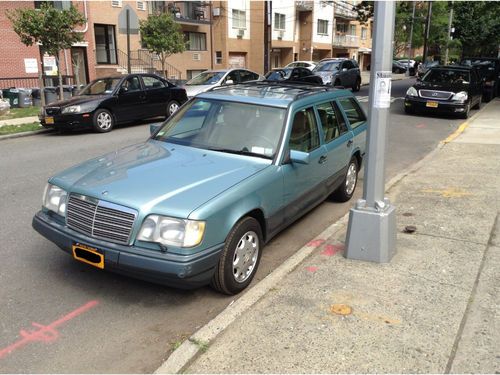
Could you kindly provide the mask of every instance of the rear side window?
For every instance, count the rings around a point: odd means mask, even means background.
[[[332,103],[328,102],[318,105],[317,108],[318,114],[320,119],[320,123],[323,129],[324,137],[324,142],[327,143],[343,134],[348,131],[339,109],[332,106]]]
[[[253,80],[257,80],[259,78],[258,75],[248,71],[242,70],[240,70],[240,76],[241,82],[244,82]]]
[[[143,82],[146,90],[151,89],[161,88],[165,87],[164,83],[160,80],[154,77],[150,76],[143,76]]]
[[[339,100],[340,105],[345,113],[350,124],[353,129],[363,124],[367,120],[363,112],[354,98],[343,98]]]

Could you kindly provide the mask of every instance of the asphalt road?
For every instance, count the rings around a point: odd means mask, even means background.
[[[147,373],[155,370],[177,344],[215,316],[233,301],[234,297],[221,296],[207,287],[192,291],[180,291],[101,271],[76,261],[31,229],[31,217],[40,208],[42,194],[47,178],[58,171],[94,156],[134,143],[144,141],[149,135],[149,125],[122,127],[108,134],[81,133],[65,135],[50,133],[0,142],[0,255],[0,373]],[[412,80],[393,82],[390,123],[388,127],[387,180],[422,158],[458,127],[462,120],[455,119],[409,116],[404,114],[401,99]],[[344,204],[325,202],[274,239],[266,248],[254,283],[263,278],[309,240],[346,213],[353,204],[353,200]],[[363,87],[358,95],[366,110],[368,87]],[[357,195],[361,195],[363,186],[358,184]]]

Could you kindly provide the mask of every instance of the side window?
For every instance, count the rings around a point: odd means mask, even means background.
[[[145,87],[146,90],[151,89],[161,88],[165,87],[164,83],[160,80],[155,77],[149,76],[143,76],[143,83]]]
[[[139,77],[137,76],[132,76],[125,80],[122,85],[122,88],[124,88],[129,92],[137,91],[141,90],[141,86],[140,84]]]
[[[290,150],[294,150],[306,152],[310,152],[319,146],[319,136],[316,124],[314,112],[312,108],[307,108],[296,113],[293,121],[289,143]]]
[[[258,76],[256,79],[254,73],[245,70],[239,70],[241,82],[245,82],[258,79]]]
[[[299,78],[301,77],[300,72],[300,68],[294,68],[292,71],[290,78],[293,79]]]
[[[324,142],[327,143],[343,134],[347,131],[347,127],[339,110],[337,106],[332,106],[332,103],[328,102],[327,103],[323,103],[317,106],[317,108],[321,124],[324,134]]]
[[[226,82],[230,80],[234,81],[233,82],[233,84],[235,84],[239,83],[238,74],[238,70],[237,72],[236,70],[231,72],[226,76],[225,81]]]
[[[354,98],[343,98],[339,100],[340,105],[344,111],[350,124],[353,129],[363,124],[367,120],[363,112]]]
[[[353,68],[354,68],[354,66],[351,61],[345,61],[343,67],[343,68],[347,68],[349,70]]]
[[[304,68],[300,68],[300,75],[301,77],[305,77],[311,75],[311,73],[308,69]]]

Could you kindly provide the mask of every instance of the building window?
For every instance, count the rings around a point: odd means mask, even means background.
[[[145,11],[147,9],[146,2],[147,1],[137,1],[137,8],[138,10]]]
[[[275,13],[274,26],[275,29],[281,30],[285,30],[285,14],[283,14]]]
[[[122,7],[122,0],[111,0],[111,6],[114,7]]]
[[[206,51],[206,34],[204,33],[192,32],[186,32],[184,33],[185,37],[185,41],[187,42],[187,47],[186,45],[187,50],[194,51]]]
[[[117,55],[115,39],[115,27],[112,25],[98,25],[94,25],[94,29],[96,48],[96,60],[98,64],[117,64]]]
[[[363,27],[361,29],[361,38],[362,40],[366,40],[367,38],[367,28]]]
[[[35,1],[35,7],[36,9],[40,9],[42,4],[52,5],[55,9],[62,10],[70,10],[71,6],[71,1],[67,0],[62,0],[64,1]]]
[[[244,29],[246,28],[246,11],[239,10],[235,9],[232,10],[233,28]]]
[[[202,69],[200,70],[187,70],[187,79],[189,80],[201,73],[205,71],[207,69]]]
[[[150,9],[150,13],[155,14],[159,14],[167,12],[167,7],[164,1],[151,1],[150,3],[149,1]]]
[[[337,23],[336,28],[337,32],[344,34],[347,32],[347,24],[343,23]]]
[[[215,64],[221,64],[223,63],[222,52],[223,51],[216,51],[215,56]]]
[[[356,34],[356,25],[350,25],[350,35],[355,36]]]
[[[324,20],[318,19],[317,29],[317,33],[321,35],[328,35],[328,20]]]

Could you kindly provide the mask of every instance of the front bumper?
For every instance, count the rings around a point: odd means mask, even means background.
[[[47,128],[60,129],[70,129],[89,128],[93,126],[93,113],[85,113],[83,114],[59,114],[51,116],[47,115],[39,116],[39,118],[41,125]],[[50,116],[53,120],[53,123],[48,123],[46,119]]]
[[[32,226],[36,231],[57,245],[65,252],[72,254],[72,246],[77,243],[95,248],[104,255],[104,269],[140,279],[160,284],[186,289],[199,287],[209,283],[213,275],[222,250],[223,244],[202,251],[191,255],[183,255],[168,253],[163,253],[135,246],[128,246],[111,243],[92,238],[68,228],[44,212],[40,211],[33,217]]]
[[[418,97],[410,97],[406,96],[404,103],[405,107],[410,109],[416,112],[423,112],[445,114],[460,114],[465,112],[468,104],[468,102],[463,103],[434,100],[426,99]],[[427,102],[436,102],[438,106],[434,108],[427,106]]]

